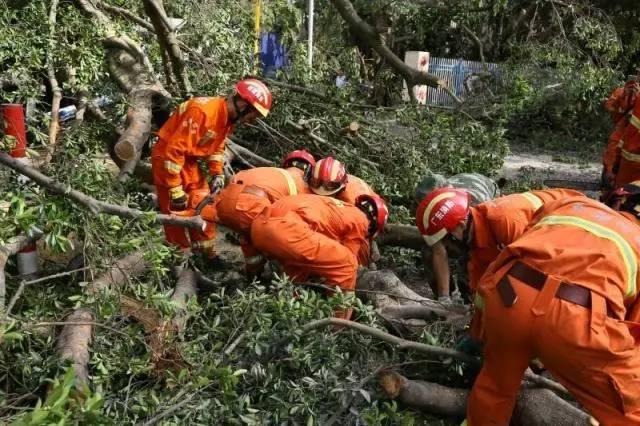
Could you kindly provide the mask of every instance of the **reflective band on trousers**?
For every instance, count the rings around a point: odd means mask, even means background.
[[[534,194],[530,192],[526,192],[519,194],[525,197],[533,206],[537,211],[543,204],[542,200]]]
[[[629,119],[629,121],[632,125],[638,129],[640,129],[640,118],[639,118],[632,114]]]
[[[578,227],[600,238],[608,240],[614,243],[619,250],[626,268],[627,284],[627,289],[625,295],[627,297],[635,295],[636,291],[636,283],[638,268],[636,256],[630,244],[618,233],[606,227],[594,222],[581,218],[573,216],[568,216],[552,215],[544,218],[535,225],[535,227],[546,225],[565,225]]]
[[[283,169],[277,168],[278,172],[280,172],[285,179],[287,183],[289,191],[289,195],[293,196],[298,194],[297,193],[297,187],[293,178],[287,171]]]
[[[207,161],[215,161],[220,162],[224,160],[224,155],[220,154],[215,154],[217,155],[211,155],[207,157]]]
[[[624,149],[621,149],[621,156],[627,160],[633,162],[640,162],[640,154],[636,154],[628,151]]]

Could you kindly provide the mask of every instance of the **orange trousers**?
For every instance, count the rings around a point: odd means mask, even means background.
[[[318,277],[324,280],[324,284],[331,286],[337,286],[346,291],[351,291],[355,289],[358,264],[356,257],[350,250],[338,242],[326,236],[315,231],[294,212],[289,212],[281,217],[269,217],[265,214],[258,217],[254,222],[251,228],[251,243],[268,258],[276,260],[281,266],[284,272],[295,281],[305,282],[311,277]]]
[[[640,179],[640,162],[632,161],[626,159],[623,156],[620,160],[619,167],[618,171],[616,175],[615,186],[620,187],[626,184]]]
[[[163,225],[166,241],[172,245],[176,245],[184,249],[192,248],[200,251],[211,257],[215,257],[215,244],[216,230],[215,226],[207,226],[204,231],[190,228],[188,230],[183,227],[174,225]],[[182,183],[183,189],[187,195],[191,198],[193,192],[197,190],[208,190],[209,187],[205,179],[198,173],[190,169],[184,174],[192,177],[196,176],[200,179],[193,179]],[[171,214],[169,188],[156,184],[156,189],[160,211],[165,214]],[[156,163],[152,162],[153,171],[156,172]],[[195,163],[193,167],[198,167]]]
[[[590,309],[553,297],[554,280],[549,278],[541,292],[513,278],[509,278],[519,299],[512,307],[505,307],[495,286],[484,295],[483,323],[484,349],[484,364],[469,397],[467,412],[467,421],[469,426],[508,425],[524,372],[531,359],[538,358],[558,381],[563,384],[582,406],[604,426],[627,426],[640,425],[640,350],[625,323],[606,316],[606,301],[600,296],[592,296],[594,308]],[[500,279],[512,265],[512,261],[491,276],[482,279]]]

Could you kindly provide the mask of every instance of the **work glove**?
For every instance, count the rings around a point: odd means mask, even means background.
[[[186,194],[183,190],[181,186],[173,188],[169,189],[170,199],[170,211],[182,211],[186,209],[188,204],[188,198]]]
[[[221,175],[214,175],[211,184],[211,193],[214,194],[218,192],[224,187],[225,183],[225,179],[224,175],[220,174]]]

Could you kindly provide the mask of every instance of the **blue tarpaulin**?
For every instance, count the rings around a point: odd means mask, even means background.
[[[260,41],[260,59],[264,76],[268,78],[274,78],[277,70],[289,66],[290,63],[287,49],[280,43],[278,35],[273,32],[265,32],[261,34]]]

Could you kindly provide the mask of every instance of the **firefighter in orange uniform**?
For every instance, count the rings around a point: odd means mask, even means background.
[[[303,149],[289,153],[283,162],[283,168],[269,167],[264,167],[245,170],[236,174],[227,187],[222,190],[216,197],[211,207],[203,210],[203,217],[209,222],[208,227],[216,227],[212,220],[229,228],[241,236],[241,247],[245,257],[246,269],[249,278],[253,278],[262,268],[264,264],[264,259],[252,246],[249,241],[250,227],[255,218],[270,204],[285,197],[310,193],[307,183],[309,174],[315,162],[314,157]]]
[[[626,118],[622,119],[621,123],[627,123],[621,133],[620,146],[620,154],[619,167],[615,174],[615,187],[620,187],[627,183],[640,179],[640,96],[637,96],[640,89],[639,83],[635,81],[630,81],[626,86],[627,96],[623,108],[627,108],[631,112],[626,114]]]
[[[552,374],[600,424],[611,426],[640,425],[640,303],[638,299],[638,260],[640,256],[640,228],[637,221],[640,208],[640,186],[619,191],[610,199],[621,212],[617,212],[587,197],[571,197],[548,203],[538,212],[526,232],[516,241],[505,248],[483,276],[478,286],[477,306],[481,313],[480,336],[484,342],[484,362],[468,400],[466,425],[508,425],[524,373],[531,359],[538,358]]]
[[[213,193],[224,186],[224,177],[223,170],[225,139],[232,130],[234,125],[250,121],[259,116],[266,117],[272,105],[272,96],[268,88],[260,81],[253,79],[245,79],[236,84],[236,93],[226,98],[220,97],[204,97],[194,98],[182,103],[158,132],[158,141],[154,146],[152,152],[152,169],[161,213],[184,212],[189,204],[189,196],[195,190],[209,190],[209,185],[205,176],[199,171],[198,160],[206,160],[212,183]],[[213,245],[214,229],[203,232],[189,230],[191,241],[182,227],[171,225],[164,225],[166,241],[187,250],[192,247],[201,250],[211,258],[215,257],[215,249]]]
[[[470,207],[468,194],[465,190],[450,188],[440,188],[433,191],[420,203],[416,215],[416,223],[427,244],[433,250],[433,268],[436,279],[438,301],[448,302],[450,277],[448,252],[457,257],[468,255],[469,289],[473,293],[480,278],[488,266],[498,255],[503,247],[513,242],[522,234],[537,210],[547,202],[573,196],[585,196],[577,191],[565,189],[540,190],[505,196]]]
[[[328,157],[317,161],[317,167],[314,167],[313,174],[309,182],[311,190],[318,195],[331,196],[347,203],[354,204],[356,199],[361,195],[367,195],[378,196],[366,182],[358,177],[347,173],[343,164],[332,157]]]
[[[264,211],[253,223],[251,229],[251,240],[256,249],[269,258],[278,262],[285,273],[297,282],[304,282],[313,277],[321,279],[324,284],[338,287],[347,292],[355,290],[358,265],[367,265],[369,260],[369,243],[383,228],[389,215],[384,201],[376,196],[363,195],[357,199],[355,206],[330,197],[325,197],[311,194],[283,198]],[[349,318],[350,313],[343,313],[343,317]]]
[[[613,130],[609,137],[607,146],[603,154],[603,173],[602,177],[603,195],[614,188],[615,178],[620,165],[621,153],[621,142],[626,128],[629,124],[630,112],[634,105],[637,94],[640,88],[636,80],[632,79],[626,83],[624,87],[616,88],[607,100],[604,107],[606,111],[610,113],[614,126]]]

